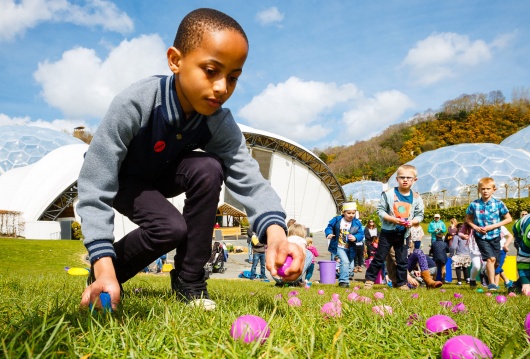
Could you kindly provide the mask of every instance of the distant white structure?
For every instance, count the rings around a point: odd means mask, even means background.
[[[28,157],[18,155],[18,162],[0,173],[0,210],[21,212],[26,226],[22,237],[31,234],[31,239],[49,239],[70,238],[65,236],[69,230],[68,225],[75,219],[71,217],[66,218],[66,224],[61,222],[66,212],[74,207],[77,196],[77,179],[88,145],[74,138],[72,142],[58,143],[49,151],[41,151],[40,158],[37,151],[32,151],[37,155]],[[345,198],[342,188],[327,166],[314,154],[300,145],[288,139],[263,131],[240,125],[246,139],[250,151],[259,164],[262,175],[268,180],[279,195],[287,214],[287,219],[292,218],[305,225],[313,231],[323,230],[330,218],[337,214]],[[0,126],[0,133],[9,139],[11,146],[20,144],[22,139],[17,140],[17,136],[24,137],[24,141],[35,142],[31,137],[32,133],[38,133],[38,142],[49,144],[45,137],[55,138],[59,132],[51,130],[43,131],[39,128],[26,126]],[[114,233],[117,240],[136,227],[133,223],[116,212]],[[235,211],[244,214],[244,209],[223,186],[219,206],[228,205]],[[183,209],[184,195],[169,199],[178,209]],[[2,155],[9,156],[9,148],[3,148],[0,141],[0,160]],[[32,158],[25,163],[20,158]]]
[[[510,147],[515,149],[519,149],[524,150],[530,154],[530,126],[528,126],[508,137],[500,143],[500,145]]]
[[[383,192],[385,185],[381,182],[377,181],[361,180],[344,185],[343,189],[348,200],[350,196],[355,200],[361,203],[370,202],[368,203],[378,202],[381,198],[381,193]]]

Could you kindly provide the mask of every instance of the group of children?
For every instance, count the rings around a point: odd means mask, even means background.
[[[218,10],[202,8],[188,13],[180,23],[173,44],[166,53],[170,76],[153,76],[135,83],[115,97],[97,130],[86,154],[78,179],[79,200],[77,210],[83,226],[84,244],[88,251],[91,265],[90,277],[81,299],[81,305],[87,307],[92,303],[101,308],[99,297],[102,292],[109,293],[113,310],[120,303],[123,284],[163,254],[175,249],[175,269],[171,271],[171,286],[179,300],[208,309],[215,309],[215,303],[208,294],[204,266],[211,255],[211,234],[223,182],[245,209],[259,242],[267,246],[265,263],[273,279],[289,255],[293,262],[279,282],[299,282],[313,262],[313,254],[307,247],[305,232],[287,237],[286,215],[279,197],[270,184],[260,173],[259,166],[248,151],[245,139],[230,111],[222,106],[234,92],[248,54],[249,44],[247,36],[238,21]],[[407,255],[406,238],[411,234],[411,228],[423,220],[424,208],[420,195],[410,189],[418,176],[413,166],[403,165],[397,171],[398,186],[383,192],[377,211],[381,224],[378,247],[365,276],[365,287],[370,289],[390,250],[394,249],[396,266],[396,288],[407,289]],[[472,230],[490,282],[489,289],[495,291],[495,267],[500,255],[500,227],[511,222],[511,217],[504,203],[492,197],[496,185],[490,177],[479,181],[480,198],[468,207],[466,223]],[[345,250],[363,240],[363,231],[353,203],[346,203],[342,214],[326,232],[331,248],[341,259],[339,286],[349,286],[349,260]],[[528,276],[530,269],[528,220],[526,216],[518,225],[518,268],[523,292],[529,292]],[[116,242],[113,234],[114,209],[128,218],[139,227]],[[182,212],[166,199],[186,194],[186,200]]]

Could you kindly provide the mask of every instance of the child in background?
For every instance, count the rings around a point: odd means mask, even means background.
[[[498,264],[500,260],[500,227],[511,222],[512,218],[506,205],[501,201],[492,196],[496,190],[495,179],[486,177],[479,180],[478,184],[478,188],[481,198],[473,201],[466,210],[466,222],[473,230],[474,237],[481,254],[482,260],[486,262],[486,273],[489,284],[488,291],[496,291],[500,288],[495,284],[495,268]]]
[[[379,240],[378,237],[374,236],[373,236],[371,240],[371,242],[369,246],[369,250],[367,255],[368,255],[367,259],[371,262],[375,256],[379,244]]]
[[[501,246],[499,263],[495,271],[495,285],[499,286],[499,281],[502,277],[502,279],[506,288],[510,288],[513,284],[513,281],[509,280],[506,276],[502,267],[503,267],[507,253],[509,252],[509,246],[513,240],[513,236],[508,230],[505,226],[501,226],[501,235],[500,248]]]
[[[410,239],[413,244],[413,248],[416,249],[420,249],[421,247],[421,241],[425,234],[419,222],[413,225],[410,229]]]
[[[313,244],[313,240],[311,237],[307,237],[306,240],[307,245],[307,249],[313,254],[313,259],[306,272],[305,281],[306,283],[309,282],[313,274],[315,265],[315,260],[319,255],[319,253],[317,249]]]
[[[266,252],[266,246],[258,240],[257,236],[253,235],[251,240],[252,246],[252,257],[253,255],[251,270],[251,274],[250,279],[253,280],[257,278],[267,281],[267,278],[265,270]],[[261,274],[259,278],[257,275],[257,269],[258,261],[260,264],[260,272]]]
[[[357,240],[362,240],[364,233],[361,222],[356,218],[357,206],[356,202],[347,202],[343,204],[342,214],[331,219],[328,224],[325,230],[326,239],[330,240],[328,249],[331,253],[335,253],[340,257],[341,265],[339,280],[339,286],[345,288],[349,287],[349,283],[350,279],[353,275],[354,253],[355,244]]]
[[[305,286],[305,281],[304,281],[307,270],[313,261],[313,253],[307,249],[307,243],[305,238],[307,231],[305,226],[298,223],[294,223],[289,226],[287,234],[287,241],[300,247],[305,253],[305,259],[303,264],[302,271],[301,275],[293,281],[289,281],[284,278],[276,276],[272,276],[277,286],[281,287],[285,285],[290,286]]]
[[[515,222],[513,226],[513,230],[515,241],[517,244],[518,251],[517,258],[517,270],[519,278],[509,290],[520,290],[524,295],[529,296],[530,294],[530,215],[526,214]]]
[[[364,289],[371,289],[378,273],[382,269],[386,258],[391,248],[394,248],[396,260],[396,283],[394,283],[394,288],[399,288],[403,290],[409,290],[407,283],[407,266],[408,264],[406,239],[409,235],[411,225],[422,222],[424,214],[424,206],[423,201],[420,195],[412,190],[412,186],[417,179],[417,172],[415,167],[410,165],[403,165],[398,168],[396,178],[399,186],[390,189],[382,193],[381,200],[378,205],[377,210],[382,222],[382,227],[380,232],[378,248],[374,258],[366,272]]]
[[[437,236],[436,241],[432,243],[432,251],[433,259],[436,264],[437,268],[437,273],[436,280],[445,283],[445,278],[446,270],[445,265],[447,261],[447,255],[449,252],[449,247],[447,243],[442,236]]]
[[[334,259],[336,264],[335,263],[336,269],[336,278],[339,278],[340,273],[340,269],[341,265],[340,258],[338,255],[335,255]]]
[[[452,260],[452,266],[455,270],[457,278],[457,285],[462,285],[462,271],[464,275],[464,279],[469,285],[469,268],[471,261],[470,253],[467,240],[460,238],[459,233],[464,223],[458,223],[456,227],[457,231],[453,238],[452,243],[450,247],[450,252]]]
[[[245,208],[261,242],[268,244],[267,267],[275,275],[289,254],[294,258],[285,278],[292,279],[299,277],[303,267],[304,253],[298,246],[288,242],[286,236],[285,214],[280,198],[260,172],[258,164],[249,153],[244,136],[229,110],[222,106],[233,94],[248,54],[249,44],[244,30],[233,18],[217,10],[201,8],[188,13],[179,25],[173,45],[165,52],[171,76],[153,76],[135,83],[115,97],[94,135],[85,157],[78,179],[79,202],[76,209],[81,218],[85,245],[89,254],[91,269],[87,286],[82,295],[81,306],[86,308],[92,303],[101,308],[99,296],[104,291],[110,295],[113,311],[119,305],[122,292],[121,286],[161,255],[176,248],[175,269],[170,272],[171,287],[176,293],[176,299],[204,309],[216,308],[207,291],[207,273],[204,269],[212,251],[212,233],[223,182],[233,195]],[[114,208],[139,226],[118,241],[113,236]],[[182,213],[167,199],[185,193],[186,199]]]

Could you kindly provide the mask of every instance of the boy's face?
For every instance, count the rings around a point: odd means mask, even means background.
[[[343,216],[346,221],[351,222],[355,216],[356,215],[356,211],[354,210],[346,210],[348,211],[343,211]]]
[[[248,52],[248,45],[243,36],[235,31],[227,30],[205,33],[201,44],[184,56],[174,47],[169,48],[167,54],[169,66],[172,72],[176,74],[176,90],[183,110],[187,118],[195,112],[208,116],[216,112],[231,96],[235,89],[238,78],[241,74]]]
[[[396,179],[397,177],[398,187],[404,189],[410,189],[416,180],[416,176],[412,170],[400,170],[397,174]]]
[[[491,183],[491,184],[482,184],[479,190],[481,195],[481,198],[485,201],[489,200],[493,195],[496,190],[496,189],[495,185]]]

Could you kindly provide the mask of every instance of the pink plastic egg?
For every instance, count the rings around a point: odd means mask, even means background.
[[[377,299],[382,299],[384,298],[384,294],[380,292],[375,292],[374,294],[374,298]]]
[[[321,289],[317,291],[317,294],[320,295],[324,295],[325,294],[324,290]]]
[[[486,292],[485,295],[489,297],[493,295],[492,294],[491,292]]]
[[[513,292],[510,292],[508,295],[508,297],[514,297],[517,295]]]
[[[257,342],[264,343],[270,334],[270,330],[266,321],[262,318],[258,316],[252,315],[244,315],[237,318],[233,323],[230,331],[230,335],[237,340],[242,340],[246,343]]]
[[[298,291],[294,290],[295,291],[291,291],[288,293],[288,297],[294,297],[298,295],[299,293]]]
[[[481,341],[479,339],[469,335],[460,335],[447,340],[442,349],[441,358],[446,359],[461,358],[465,359],[486,358],[493,358],[492,354],[489,348]]]
[[[340,302],[340,298],[339,294],[335,293],[333,294],[332,295],[332,301],[336,302]]]
[[[278,275],[282,277],[285,277],[286,275],[285,271],[289,268],[292,263],[293,258],[292,257],[291,255],[288,255],[283,265],[277,271]]]
[[[452,302],[450,301],[443,301],[439,302],[440,305],[444,307],[450,307],[452,306]]]
[[[301,306],[301,300],[297,297],[292,297],[288,299],[287,304],[290,306],[296,307]]]
[[[376,306],[372,307],[372,312],[373,312],[382,316],[385,316],[385,314],[393,314],[393,310],[392,307],[384,305],[379,305],[381,306]]]
[[[463,313],[467,312],[467,309],[464,303],[459,303],[453,307],[452,310],[453,313]]]
[[[418,298],[419,296],[419,294],[417,293],[413,293],[411,296],[411,298]]]
[[[358,297],[360,296],[355,292],[353,292],[349,294],[347,298],[348,300],[352,301],[356,300],[357,296]]]
[[[495,298],[495,301],[496,299],[497,303],[502,304],[506,302],[507,300],[507,298],[503,295],[497,295]]]
[[[342,310],[341,304],[336,302],[331,301],[326,303],[322,306],[321,311],[324,315],[325,318],[336,317],[342,316],[341,315],[341,308]]]
[[[454,293],[454,297],[458,299],[461,298],[463,298],[463,295],[459,293]]]
[[[447,316],[443,315],[434,315],[426,320],[426,328],[427,332],[434,333],[441,333],[447,331],[451,331],[449,330],[455,331],[459,328],[455,321],[451,318]]]

